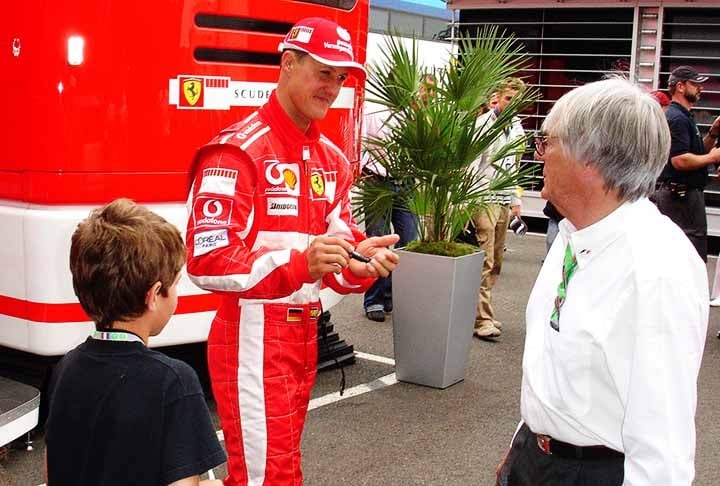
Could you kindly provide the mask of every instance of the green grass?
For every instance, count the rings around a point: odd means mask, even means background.
[[[468,255],[473,253],[479,251],[479,247],[465,243],[442,241],[414,241],[409,243],[404,249],[411,252],[437,255],[441,256],[456,257]]]

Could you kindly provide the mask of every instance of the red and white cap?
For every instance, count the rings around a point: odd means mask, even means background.
[[[323,18],[311,17],[300,20],[292,27],[278,47],[281,52],[287,49],[291,49],[307,53],[314,59],[323,64],[335,67],[347,67],[353,75],[362,80],[366,78],[366,71],[362,64],[355,61],[351,37],[348,31],[333,21]]]

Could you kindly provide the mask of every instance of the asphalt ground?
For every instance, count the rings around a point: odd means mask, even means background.
[[[338,370],[323,371],[318,375],[303,440],[303,467],[306,485],[493,485],[496,466],[505,452],[518,421],[522,350],[524,342],[524,311],[527,298],[544,256],[544,235],[528,234],[521,237],[509,233],[504,268],[492,295],[497,316],[504,326],[502,336],[492,343],[473,339],[465,380],[444,390],[395,382],[393,364],[392,319],[380,324],[367,320],[364,315],[361,296],[349,296],[331,310],[331,321],[343,339],[353,346],[357,354],[355,364],[345,367],[347,390],[342,398],[337,394],[341,376]],[[720,341],[715,337],[720,325],[720,308],[711,308],[706,349],[700,376],[697,421],[696,485],[715,485],[720,483],[720,469],[714,457],[720,450]],[[36,486],[41,484],[42,431],[32,433],[34,451],[26,452],[24,443],[17,441],[0,458],[0,486]],[[224,469],[222,465],[212,473],[223,478]],[[716,263],[713,258],[707,266],[711,276]]]

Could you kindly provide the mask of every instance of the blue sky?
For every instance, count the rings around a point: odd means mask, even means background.
[[[406,1],[420,5],[439,8],[446,8],[446,5],[444,0],[404,0]]]
[[[444,0],[370,0],[371,7],[378,7],[405,12],[422,14],[427,16],[447,19],[449,20],[451,15]]]

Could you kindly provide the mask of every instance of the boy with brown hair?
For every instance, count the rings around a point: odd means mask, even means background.
[[[95,323],[96,331],[83,343],[66,355],[55,368],[48,389],[49,414],[46,429],[47,482],[49,486],[168,485],[178,486],[222,484],[218,481],[199,481],[199,475],[225,461],[225,454],[217,439],[197,375],[187,364],[147,348],[148,338],[161,332],[177,307],[177,285],[185,259],[185,247],[178,229],[153,212],[126,199],[119,199],[94,211],[79,224],[72,237],[70,259],[74,290],[83,308]]]

